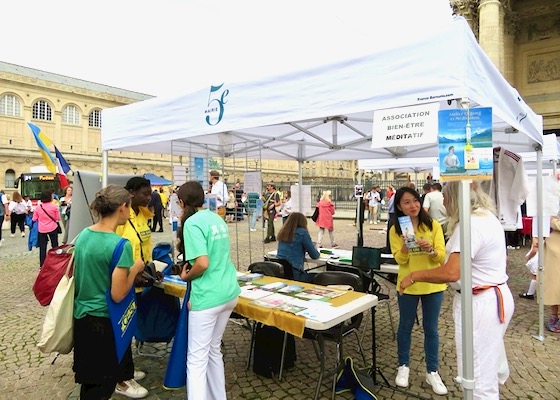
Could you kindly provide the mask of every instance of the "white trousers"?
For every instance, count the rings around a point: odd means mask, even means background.
[[[327,231],[329,235],[331,243],[331,245],[335,243],[334,238],[334,231],[330,231],[325,229],[326,228],[319,228],[318,236],[318,240],[317,242],[320,246],[322,243],[322,241],[325,231]]]
[[[489,289],[473,296],[473,353],[475,387],[473,393],[473,400],[500,400],[499,383],[505,383],[509,375],[509,370],[503,337],[514,312],[514,301],[509,287],[505,284],[500,286],[503,298],[505,319],[504,323],[500,323],[497,309],[497,297],[494,289]],[[458,368],[458,375],[462,377],[462,341],[461,300],[460,294],[456,294],[454,298],[454,308],[453,312],[455,325],[455,337]]]
[[[239,299],[235,298],[224,305],[200,311],[190,311],[188,325],[187,382],[187,398],[191,400],[225,400],[226,396],[224,367],[221,349],[221,341],[230,316]]]

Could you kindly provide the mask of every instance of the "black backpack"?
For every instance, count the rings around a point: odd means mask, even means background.
[[[284,332],[276,328],[258,323],[256,328],[254,349],[253,356],[253,372],[263,377],[272,378],[280,372],[280,364]],[[294,335],[288,334],[286,338],[286,347],[284,361],[284,370],[291,368],[295,365],[296,358],[295,343]]]

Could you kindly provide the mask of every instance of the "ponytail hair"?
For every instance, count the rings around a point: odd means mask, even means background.
[[[184,239],[183,228],[187,219],[196,213],[198,208],[203,206],[205,198],[203,189],[199,182],[195,181],[189,181],[179,187],[177,194],[179,200],[183,202],[183,213],[181,219],[181,229],[178,230],[177,235],[178,238],[177,249],[180,254],[184,254]]]

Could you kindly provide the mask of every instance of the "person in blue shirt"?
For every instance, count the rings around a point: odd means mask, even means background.
[[[277,258],[289,261],[293,268],[293,279],[299,281],[308,282],[312,282],[313,274],[305,273],[304,268],[305,256],[307,252],[312,259],[318,259],[320,255],[311,239],[307,226],[307,219],[301,212],[292,212],[278,233],[277,237],[278,243]]]

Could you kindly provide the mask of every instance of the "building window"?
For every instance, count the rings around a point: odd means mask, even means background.
[[[6,116],[19,117],[21,116],[21,110],[20,103],[16,96],[10,94],[6,94],[0,98],[0,115]]]
[[[43,100],[39,100],[33,104],[32,118],[37,120],[52,121],[52,111],[51,107],[47,102]]]
[[[98,110],[92,110],[89,115],[89,127],[101,128],[101,110],[96,109]]]
[[[5,187],[8,188],[15,188],[15,171],[11,169],[7,169],[5,173]]]
[[[80,113],[77,107],[73,105],[68,105],[63,109],[63,113],[62,115],[64,124],[75,125],[80,125],[80,117],[81,119]]]

